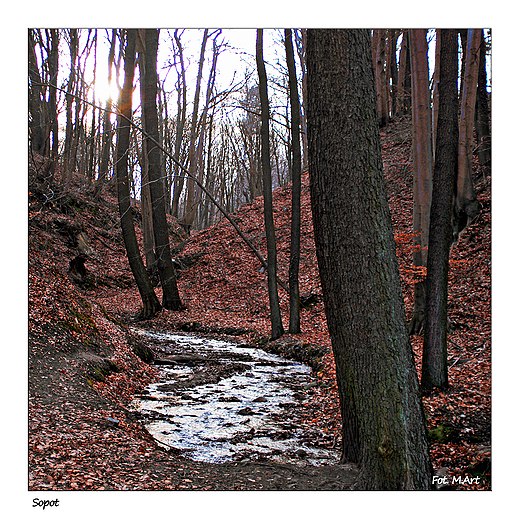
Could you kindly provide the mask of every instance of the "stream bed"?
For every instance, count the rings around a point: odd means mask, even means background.
[[[134,329],[154,352],[160,373],[158,381],[149,385],[131,404],[143,417],[145,427],[160,444],[194,460],[213,463],[266,460],[316,466],[334,464],[339,460],[339,448],[333,448],[321,432],[312,427],[301,424],[301,410],[315,385],[309,366],[271,354],[260,349],[218,340],[182,334],[152,332]]]

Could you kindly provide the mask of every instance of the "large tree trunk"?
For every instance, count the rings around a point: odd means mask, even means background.
[[[285,44],[289,83],[289,91],[291,107],[291,124],[292,162],[292,202],[290,255],[289,274],[290,310],[289,333],[300,333],[300,304],[299,281],[300,241],[301,213],[301,159],[300,136],[300,107],[291,30],[285,29]]]
[[[127,42],[125,56],[125,79],[123,89],[120,95],[119,107],[120,113],[117,120],[117,137],[118,141],[116,167],[118,201],[122,231],[129,263],[140,293],[143,304],[142,318],[151,318],[159,311],[161,307],[152,286],[141,257],[135,231],[131,209],[128,173],[128,153],[130,137],[130,120],[132,116],[132,95],[135,64],[136,30],[130,28],[127,32]]]
[[[448,387],[447,352],[447,327],[448,319],[447,312],[449,257],[452,235],[451,219],[453,194],[457,168],[458,126],[458,43],[457,30],[444,30],[440,31],[439,76],[439,100],[435,162],[433,177],[433,188],[430,218],[430,228],[426,288],[426,304],[427,308],[423,349],[421,386],[426,391],[430,391],[433,387],[444,388]]]
[[[433,156],[432,152],[430,94],[426,35],[427,31],[422,29],[410,30],[410,39],[412,74],[412,104],[413,126],[413,164],[414,172],[413,195],[414,199],[413,218],[413,226],[416,248],[413,255],[413,263],[416,270],[416,281],[414,287],[414,311],[410,327],[410,333],[415,334],[423,330],[425,314],[425,289],[424,270],[427,265],[428,242],[429,236],[429,221],[432,187]]]
[[[405,312],[383,171],[373,70],[370,53],[369,30],[316,30],[308,29],[308,124],[311,197],[316,248],[328,326],[334,354],[343,425],[343,461],[359,462],[361,471],[361,487],[367,489],[430,489],[431,473],[425,423],[412,349],[406,327]]]
[[[157,105],[156,101],[157,91],[157,55],[159,31],[155,29],[147,29],[145,35],[145,74],[144,78],[145,86],[145,96],[142,102],[143,106],[146,134],[152,138],[146,137],[146,148],[148,159],[148,174],[152,204],[152,211],[156,258],[163,292],[163,307],[170,310],[178,310],[182,308],[182,304],[177,287],[176,276],[172,263],[167,222],[166,218],[164,184],[161,177],[161,160],[159,147],[155,143],[159,142]]]
[[[264,217],[266,233],[268,257],[268,285],[271,321],[271,337],[273,341],[284,334],[280,310],[277,286],[277,270],[276,241],[273,214],[272,197],[272,184],[270,158],[269,133],[269,107],[267,85],[267,79],[263,57],[263,29],[257,29],[256,57],[259,79],[259,91],[261,106],[261,136],[262,142],[261,153],[263,180],[264,208]]]

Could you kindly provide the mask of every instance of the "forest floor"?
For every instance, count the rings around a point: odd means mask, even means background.
[[[226,220],[188,237],[170,220],[172,246],[179,271],[178,287],[186,309],[178,312],[162,311],[153,320],[139,321],[140,299],[127,262],[118,219],[117,200],[108,187],[95,199],[93,185],[75,177],[67,189],[52,187],[34,176],[44,166],[39,158],[30,159],[29,192],[29,451],[28,490],[319,490],[355,490],[357,469],[352,465],[307,466],[263,460],[216,464],[197,462],[157,445],[130,404],[134,396],[157,377],[157,368],[138,357],[142,341],[133,328],[161,331],[183,331],[233,340],[306,362],[312,367],[316,383],[306,393],[296,419],[301,427],[315,430],[314,440],[331,449],[337,449],[341,440],[341,425],[333,359],[324,313],[315,255],[307,174],[303,176],[300,290],[309,303],[302,311],[302,333],[271,341],[266,276],[258,261]],[[450,477],[449,489],[491,489],[491,219],[490,178],[476,185],[482,208],[481,218],[465,231],[450,255],[449,314],[452,325],[448,346],[450,389],[423,397],[431,436],[431,454],[434,470]],[[411,134],[410,119],[402,118],[382,131],[383,157],[408,319],[413,308]],[[290,236],[290,185],[273,192],[280,278],[287,279]],[[261,198],[241,208],[232,216],[259,250],[266,255]],[[68,265],[82,247],[86,254],[87,280],[76,283]],[[422,338],[414,335],[412,341],[418,370],[420,374]],[[288,297],[281,289],[280,298],[286,330],[288,317]],[[134,213],[137,231],[141,213],[136,205]]]

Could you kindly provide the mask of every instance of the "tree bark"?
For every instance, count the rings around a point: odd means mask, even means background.
[[[152,205],[153,226],[155,243],[155,253],[163,294],[162,306],[169,310],[179,310],[183,307],[178,291],[175,272],[172,263],[167,222],[166,218],[164,184],[161,177],[161,164],[160,149],[155,143],[159,143],[157,105],[156,101],[157,91],[157,55],[159,31],[155,29],[146,29],[145,38],[145,96],[142,102],[143,106],[145,125],[146,139],[146,148],[148,159],[148,173]]]
[[[261,106],[261,138],[262,142],[261,151],[262,171],[264,202],[264,217],[266,233],[268,257],[268,285],[271,322],[271,339],[276,341],[284,332],[281,317],[277,284],[277,270],[276,241],[273,214],[272,197],[272,184],[270,160],[269,131],[269,108],[266,71],[263,59],[263,29],[257,29],[256,57],[259,79],[259,90]]]
[[[430,391],[433,387],[448,388],[447,352],[447,317],[449,256],[452,234],[451,221],[453,193],[455,185],[457,166],[458,128],[458,44],[457,31],[442,29],[440,33],[439,100],[435,162],[433,174],[433,189],[430,219],[430,228],[426,288],[426,304],[427,308],[423,348],[421,385],[424,391]]]
[[[150,191],[149,169],[146,139],[143,137],[141,141],[141,153],[140,157],[141,169],[141,200],[142,222],[143,243],[145,262],[147,269],[150,274],[157,268],[155,252],[155,246],[153,222],[151,192]],[[140,92],[141,100],[145,100],[146,52],[146,45],[145,41],[146,29],[139,29],[137,33],[137,47],[139,56],[138,61],[140,73]],[[145,119],[144,110],[142,110],[141,117],[143,128],[145,127]]]
[[[132,95],[135,64],[136,30],[128,28],[125,58],[125,79],[123,89],[120,95],[119,106],[120,115],[117,120],[117,137],[118,141],[116,167],[118,200],[122,232],[129,263],[140,293],[143,305],[141,316],[146,319],[152,317],[160,310],[161,306],[152,286],[141,257],[137,240],[131,211],[128,172],[128,153],[130,137],[130,125],[128,121],[132,116]]]
[[[479,62],[479,50],[482,37],[482,30],[468,29],[466,59],[462,92],[460,112],[459,135],[458,168],[454,215],[453,241],[457,241],[461,231],[477,219],[480,212],[480,205],[476,196],[472,178],[473,136]]]
[[[413,163],[414,173],[413,194],[414,198],[413,219],[413,229],[415,236],[416,248],[413,255],[413,263],[416,270],[416,281],[414,287],[414,311],[410,326],[410,333],[415,334],[420,333],[424,327],[425,309],[425,289],[424,270],[427,264],[430,207],[431,203],[433,162],[431,130],[431,118],[429,80],[427,53],[426,30],[413,28],[410,32],[410,41],[412,73],[412,105],[413,127]]]
[[[316,30],[308,29],[308,125],[310,186],[316,250],[328,325],[334,354],[343,425],[343,461],[359,462],[363,489],[430,489],[431,472],[425,423],[412,349],[406,328],[405,313],[383,170],[373,69],[370,52],[369,30]]]
[[[43,102],[41,96],[41,79],[38,66],[35,49],[34,29],[29,29],[28,34],[29,46],[28,44],[29,71],[29,99],[28,103],[30,118],[29,128],[30,130],[31,148],[36,154],[44,155],[46,142],[45,135],[43,129]]]
[[[285,46],[288,71],[288,78],[291,109],[291,124],[292,162],[292,200],[290,260],[289,269],[289,284],[290,308],[289,333],[293,334],[300,333],[300,304],[299,281],[300,243],[301,211],[301,159],[300,136],[300,107],[291,30],[285,29]]]
[[[491,145],[490,116],[488,102],[486,64],[486,57],[487,45],[483,36],[481,44],[479,60],[479,67],[477,93],[476,120],[477,146],[482,179],[487,177],[491,172]]]

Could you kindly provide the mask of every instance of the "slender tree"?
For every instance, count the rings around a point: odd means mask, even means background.
[[[100,186],[107,180],[110,160],[110,146],[112,139],[112,125],[110,119],[110,112],[112,105],[112,101],[110,93],[105,104],[105,111],[103,114],[103,145],[101,153],[101,161],[98,176],[98,183]],[[112,33],[108,58],[108,83],[111,87],[115,54],[116,36],[116,29],[112,29]]]
[[[443,388],[448,387],[447,351],[447,311],[449,256],[452,239],[452,228],[451,223],[453,195],[456,177],[457,165],[458,130],[458,89],[457,85],[458,73],[458,44],[457,31],[441,29],[440,34],[439,100],[435,162],[433,177],[433,188],[431,209],[426,288],[426,317],[423,350],[421,387],[428,392],[434,387]]]
[[[176,123],[175,146],[174,156],[177,162],[180,162],[181,147],[186,118],[186,114],[187,100],[186,96],[187,92],[183,52],[182,44],[180,39],[181,35],[175,29],[174,36],[178,51],[180,70],[177,83],[178,107]],[[174,173],[175,177],[173,180],[174,189],[173,198],[171,206],[172,210],[172,215],[178,219],[178,212],[180,196],[184,185],[185,175],[179,174],[180,170],[178,165],[174,163]]]
[[[280,310],[277,286],[277,270],[276,241],[273,214],[272,197],[272,184],[270,158],[269,133],[269,108],[267,82],[267,78],[263,56],[263,29],[257,29],[256,56],[259,80],[259,91],[261,106],[261,135],[262,145],[261,149],[264,204],[264,217],[266,233],[268,257],[268,285],[271,322],[271,338],[276,341],[284,332]]]
[[[484,36],[482,39],[479,58],[479,67],[477,93],[476,118],[477,147],[481,171],[481,178],[484,178],[491,173],[491,141],[488,98],[487,85],[486,62],[487,45]]]
[[[161,306],[152,286],[141,257],[135,231],[131,209],[128,170],[128,152],[129,148],[132,111],[132,96],[135,65],[136,35],[136,29],[127,29],[126,34],[127,38],[125,54],[125,78],[118,105],[119,113],[117,120],[117,153],[116,168],[118,201],[122,231],[129,263],[140,293],[143,305],[141,315],[144,319],[152,317],[160,310]]]
[[[153,29],[147,29],[145,35],[145,73],[144,77],[145,87],[144,98],[142,102],[144,117],[146,137],[146,148],[148,160],[148,175],[151,193],[153,225],[155,244],[155,253],[163,294],[162,306],[169,310],[179,310],[183,307],[177,287],[176,276],[171,257],[166,210],[164,186],[161,176],[161,163],[160,150],[157,144],[159,140],[157,104],[156,100],[157,92],[157,58],[159,30]]]
[[[473,146],[474,142],[473,135],[475,119],[475,108],[477,93],[480,45],[482,37],[482,30],[467,29],[467,44],[460,111],[459,132],[458,173],[457,178],[453,230],[453,239],[457,242],[460,232],[477,218],[480,212],[480,206],[475,192],[472,175]]]
[[[429,86],[428,53],[426,38],[427,30],[421,29],[412,29],[410,33],[410,43],[412,63],[412,105],[413,127],[413,196],[414,200],[413,215],[413,227],[416,247],[413,256],[413,263],[417,270],[417,278],[414,288],[414,311],[409,331],[413,334],[419,333],[423,329],[425,313],[425,282],[422,271],[426,268],[427,264],[429,221],[432,187],[433,160],[431,132],[431,102]]]
[[[412,349],[406,327],[404,306],[383,171],[373,68],[372,69],[369,30],[309,30],[307,40],[309,168],[315,241],[326,314],[334,354],[343,426],[342,461],[358,462],[361,472],[361,487],[365,489],[428,489],[432,480],[425,423]]]
[[[141,199],[142,221],[143,243],[145,261],[148,272],[152,274],[157,268],[155,253],[155,247],[152,210],[152,205],[149,176],[149,167],[147,149],[147,141],[143,138],[141,141],[141,152],[139,156],[141,167]],[[139,29],[137,33],[138,62],[140,73],[140,90],[141,100],[145,100],[145,93],[146,83],[145,79],[146,73],[146,44],[145,39],[146,29]],[[145,117],[144,110],[141,111],[142,126],[145,127]]]
[[[31,149],[36,153],[43,155],[45,154],[46,139],[44,129],[44,103],[42,99],[42,81],[39,70],[36,55],[36,44],[34,34],[35,29],[29,29],[28,34],[29,46],[28,44],[29,58],[29,65],[28,69],[29,75],[29,98],[28,102],[30,119],[29,125],[31,144]]]
[[[300,304],[299,281],[300,241],[301,213],[301,158],[300,135],[300,107],[291,30],[285,29],[285,44],[289,83],[289,90],[291,109],[291,133],[292,155],[292,200],[291,233],[289,276],[290,307],[289,333],[300,333]]]
[[[186,203],[184,219],[183,223],[189,231],[191,227],[195,216],[195,193],[196,185],[191,177],[196,176],[196,142],[199,104],[202,75],[204,61],[205,49],[208,38],[208,29],[205,29],[203,36],[199,61],[199,65],[196,83],[190,134],[189,154],[188,159],[190,178],[186,180],[187,188]]]

